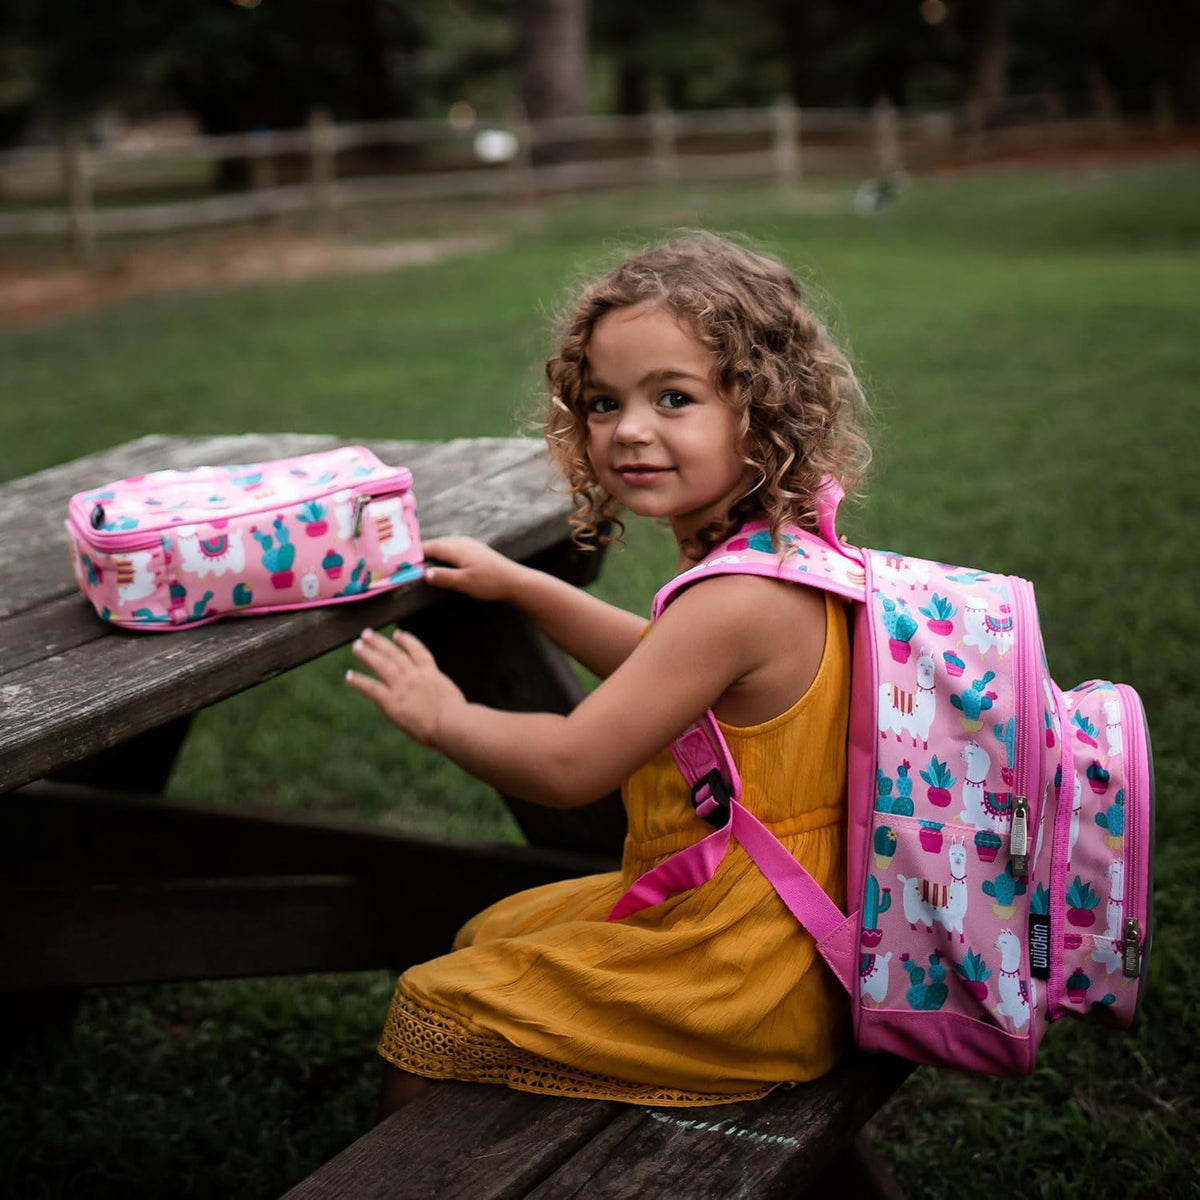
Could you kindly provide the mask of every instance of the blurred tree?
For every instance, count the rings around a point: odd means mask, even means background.
[[[1051,90],[1127,103],[1130,92],[1149,98],[1169,84],[1178,114],[1200,120],[1200,5],[1194,0],[1145,0],[1137,6],[1115,0],[745,0],[601,0],[394,0],[212,0],[184,5],[145,4],[145,0],[6,0],[0,25],[0,146],[16,136],[32,115],[57,125],[112,108],[125,111],[177,102],[191,110],[209,133],[297,125],[317,103],[340,119],[442,114],[454,100],[466,99],[482,112],[502,113],[517,95],[531,116],[609,109],[639,113],[662,103],[678,109],[768,104],[786,90],[802,105],[868,105],[884,94],[896,103],[956,105],[970,95],[986,112],[996,111],[1010,88],[1026,93]]]
[[[576,115],[587,112],[589,96],[588,82],[586,0],[519,0],[516,6],[517,39],[516,43],[520,98],[525,113],[530,119]]]
[[[170,57],[164,53],[175,18],[160,5],[146,5],[138,0],[112,0],[100,6],[84,0],[66,0],[50,5],[33,0],[8,0],[4,37],[10,61],[17,59],[28,76],[33,107],[40,107],[42,115],[55,125],[84,120],[106,107],[151,89],[160,82]]]
[[[1008,96],[1010,0],[978,0],[963,7],[967,54],[966,68],[965,105],[969,124],[983,126],[994,120],[1003,108]]]
[[[735,7],[724,0],[662,0],[650,5],[641,0],[605,0],[592,6],[592,29],[595,56],[612,76],[611,107],[623,113],[641,113],[661,104],[678,109],[764,105],[773,102],[787,87],[785,60],[779,45],[778,0],[744,0]]]
[[[206,133],[219,133],[259,128],[286,128],[302,125],[313,105],[322,105],[339,119],[366,119],[411,114],[416,104],[414,80],[408,71],[391,69],[393,56],[404,62],[424,47],[423,27],[412,11],[417,6],[368,0],[289,0],[246,7],[230,3],[189,7],[187,20],[176,26],[169,85],[184,106],[197,117]]]

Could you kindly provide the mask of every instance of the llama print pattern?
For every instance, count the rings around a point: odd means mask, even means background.
[[[1130,844],[1138,841],[1123,760],[1133,758],[1124,702],[1111,683],[1091,682],[1065,695],[1052,681],[1041,642],[1031,584],[1014,577],[876,551],[863,551],[861,567],[813,533],[797,532],[794,555],[776,554],[764,530],[748,527],[670,584],[669,595],[701,575],[737,565],[740,570],[821,583],[833,592],[866,602],[856,613],[856,673],[865,656],[871,670],[858,675],[851,722],[855,739],[862,739],[861,705],[872,713],[873,743],[852,742],[851,796],[872,806],[861,834],[852,826],[850,885],[857,898],[858,975],[859,1039],[868,1049],[924,1046],[935,1061],[952,1035],[945,1017],[968,1018],[975,1033],[975,1053],[1011,1069],[1057,1016],[1103,1005],[1127,1024],[1137,989],[1122,973],[1130,959],[1122,938],[1138,887],[1129,883]],[[1050,859],[1070,850],[1069,872],[1051,872]],[[1019,860],[1012,851],[1018,813],[1025,842]]]
[[[125,480],[71,498],[67,527],[77,582],[102,617],[127,626],[169,627],[193,624],[220,616],[294,608],[359,597],[419,578],[422,568],[419,530],[409,471],[387,467],[362,447],[345,447],[275,462],[159,472]]]

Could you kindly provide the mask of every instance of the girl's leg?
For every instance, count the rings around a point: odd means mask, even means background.
[[[431,1080],[412,1074],[385,1062],[384,1073],[377,1111],[377,1122],[380,1122],[419,1096],[430,1084]]]

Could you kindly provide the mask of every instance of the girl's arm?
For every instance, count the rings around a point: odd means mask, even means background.
[[[398,631],[392,641],[378,634],[364,634],[353,652],[377,677],[350,672],[347,682],[374,700],[396,725],[422,743],[438,749],[469,772],[502,791],[553,807],[576,807],[612,790],[680,733],[718,699],[773,668],[780,658],[778,613],[795,609],[778,601],[775,589],[791,589],[793,585],[745,576],[723,576],[683,592],[619,668],[566,716],[506,712],[466,703],[456,686],[438,670],[431,655],[415,637]],[[791,630],[800,642],[806,640],[803,630]]]
[[[638,643],[647,620],[600,600],[583,590],[553,576],[514,562],[476,540],[460,536],[428,540],[423,545],[424,554],[437,562],[426,570],[426,579],[431,585],[465,593],[481,600],[507,602],[521,609],[552,642],[595,674],[605,679],[626,659]]]

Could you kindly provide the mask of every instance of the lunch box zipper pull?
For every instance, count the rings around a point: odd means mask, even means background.
[[[371,497],[367,495],[360,495],[355,498],[353,503],[352,540],[357,540],[360,535],[365,512],[371,501]]]
[[[1026,878],[1029,873],[1028,826],[1029,809],[1028,801],[1024,796],[1016,795],[1014,799],[1014,807],[1011,831],[1010,850],[1013,878]]]

